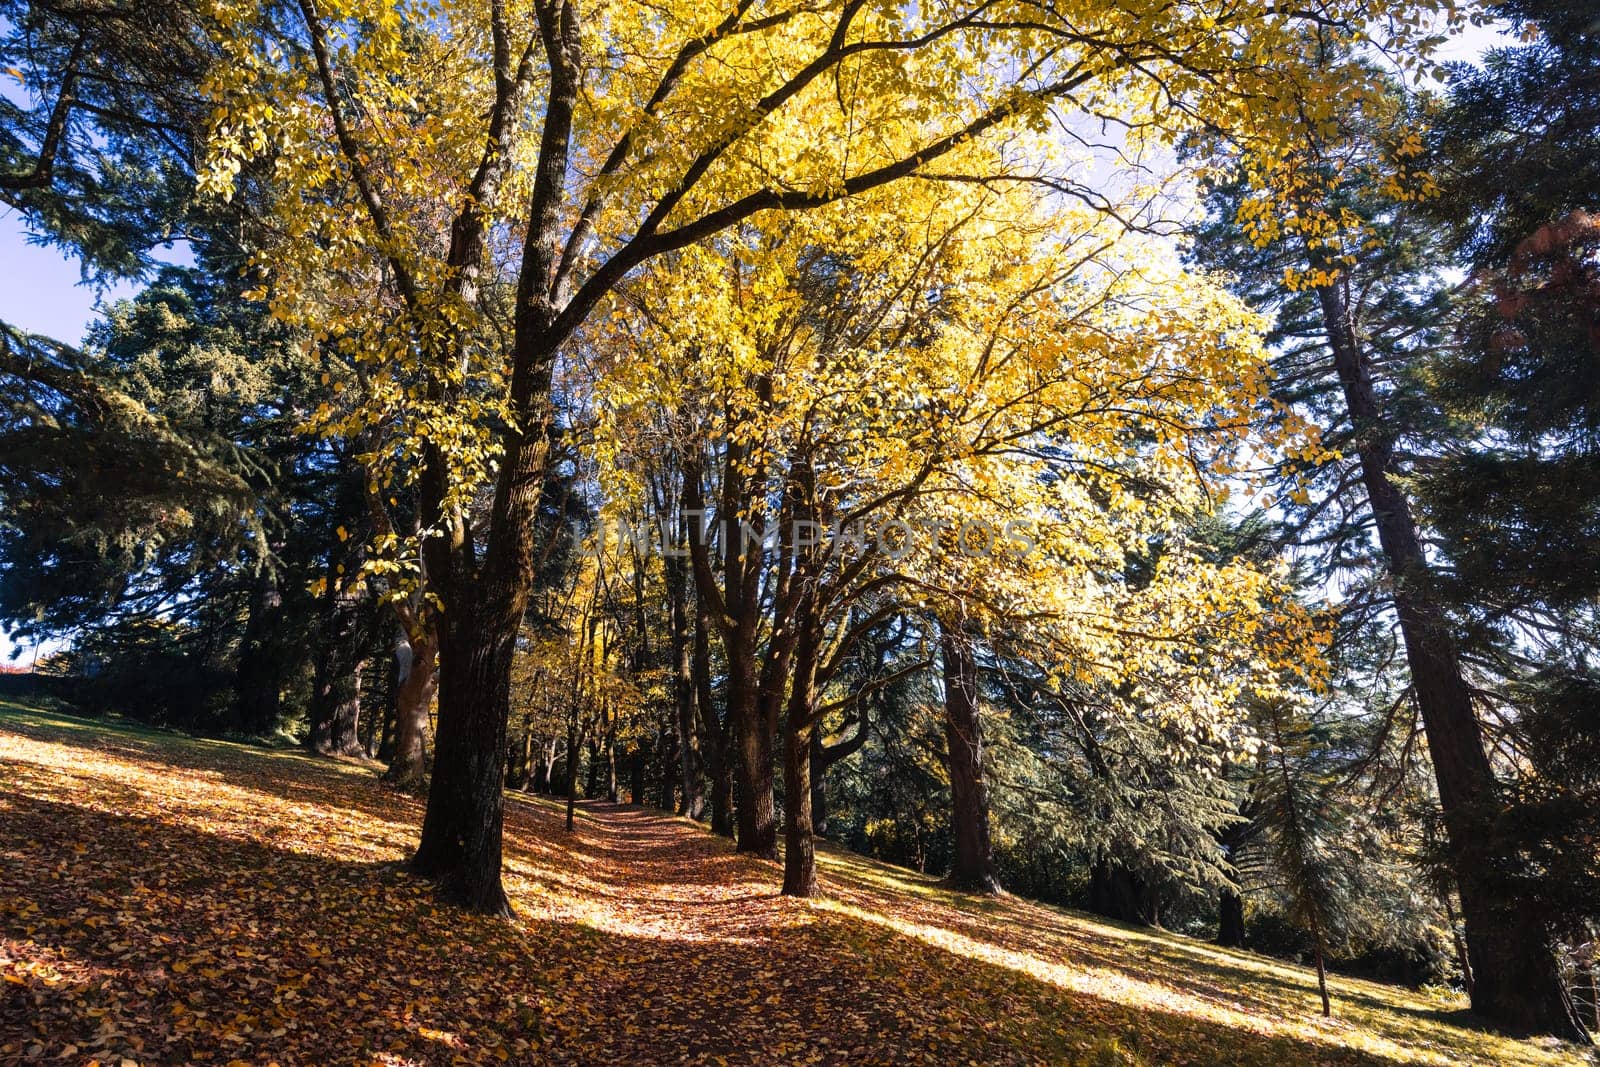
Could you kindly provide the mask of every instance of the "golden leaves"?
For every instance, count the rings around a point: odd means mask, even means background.
[[[387,867],[408,850],[421,804],[382,789],[364,769],[299,755],[27,712],[0,710],[0,796],[8,856],[0,874],[0,1058],[7,1062],[192,1063],[511,1062],[528,1063],[757,1062],[1072,1063],[1118,1039],[1149,1061],[1282,1065],[1286,1052],[1317,1063],[1522,1063],[1547,1067],[1579,1062],[1561,1049],[1449,1024],[1457,1005],[1390,986],[1337,978],[1350,994],[1335,1025],[1305,1017],[1314,979],[1307,969],[1157,931],[1142,932],[1008,897],[976,905],[924,876],[822,845],[819,852],[824,900],[803,903],[772,894],[773,865],[747,858],[688,821],[648,810],[586,803],[570,836],[554,803],[513,795],[506,801],[507,887],[519,917],[509,923],[436,909],[428,888]]]

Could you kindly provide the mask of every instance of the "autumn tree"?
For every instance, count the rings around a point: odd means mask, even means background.
[[[450,896],[479,910],[505,910],[497,876],[510,657],[529,584],[529,527],[546,456],[549,384],[557,360],[631,272],[649,260],[747,224],[863,194],[919,172],[961,172],[964,150],[1021,123],[1046,124],[1051,107],[1108,119],[1158,99],[1175,126],[1199,122],[1270,138],[1289,109],[1279,65],[1304,15],[1260,1],[1218,15],[1189,3],[1129,11],[1088,4],[1052,11],[989,2],[938,9],[873,7],[855,0],[828,9],[740,4],[727,11],[614,5],[581,12],[573,2],[495,3],[428,16],[378,0],[328,4],[305,0],[289,9],[220,2],[208,5],[226,59],[208,83],[215,104],[206,187],[226,193],[243,161],[272,151],[276,178],[302,195],[285,198],[284,240],[261,260],[273,264],[274,305],[315,321],[323,266],[374,255],[400,297],[363,322],[320,325],[370,352],[377,368],[420,367],[414,382],[373,409],[404,412],[419,442],[428,587],[442,609],[439,759],[415,869],[445,880]],[[489,341],[476,327],[490,243],[511,233],[512,332]],[[1329,22],[1356,36],[1387,19],[1389,2],[1345,3]],[[462,523],[462,506],[479,485],[494,485],[488,525]],[[1346,99],[1361,86],[1342,71],[1328,79],[1331,99]],[[1016,160],[1007,169],[1041,177],[1034,161]]]

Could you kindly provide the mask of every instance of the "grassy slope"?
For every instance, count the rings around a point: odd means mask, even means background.
[[[621,806],[586,805],[576,835],[563,833],[556,805],[515,799],[508,805],[507,870],[518,919],[508,924],[435,908],[426,889],[396,872],[420,818],[420,804],[385,791],[366,769],[301,756],[75,720],[0,703],[0,1061],[387,1063],[497,1062],[1216,1063],[1580,1063],[1575,1053],[1549,1043],[1517,1042],[1469,1027],[1459,1008],[1391,987],[1335,978],[1336,1018],[1321,1020],[1307,970],[1161,933],[1141,932],[1013,899],[986,901],[956,896],[913,874],[830,849],[822,855],[825,899],[807,904],[776,897],[777,866],[744,858],[688,821]]]

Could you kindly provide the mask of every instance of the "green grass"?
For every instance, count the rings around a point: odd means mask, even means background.
[[[1519,1041],[1476,1026],[1459,999],[1335,976],[1335,1018],[1319,1017],[1314,978],[1305,967],[1009,897],[980,899],[828,845],[819,850],[823,897],[806,903],[778,896],[779,865],[746,858],[690,820],[630,806],[585,803],[569,835],[560,800],[514,796],[507,807],[505,882],[518,916],[511,922],[467,916],[435,904],[430,890],[395,869],[414,842],[422,804],[382,787],[371,768],[231,741],[198,740],[124,721],[83,719],[5,699],[0,716],[0,1061],[268,1062],[805,1063],[1295,1064],[1454,1063],[1553,1065],[1587,1062],[1577,1050],[1548,1041]]]

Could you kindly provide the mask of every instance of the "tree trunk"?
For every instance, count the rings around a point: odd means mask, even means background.
[[[617,804],[619,796],[618,752],[616,734],[615,709],[611,709],[608,713],[607,724],[605,777],[606,775],[606,794],[608,802]]]
[[[816,894],[815,847],[811,811],[810,746],[815,727],[803,724],[798,730],[792,727],[784,729],[785,841],[783,895],[810,897]]]
[[[587,743],[587,754],[585,782],[583,791],[585,797],[590,798],[598,796],[600,792],[601,761],[595,740],[592,736]]]
[[[715,705],[711,674],[709,643],[710,618],[703,598],[697,598],[693,648],[693,670],[695,709],[700,732],[706,742],[704,749],[710,781],[711,828],[713,833],[730,838],[734,836],[733,761],[725,719],[718,716]]]
[[[437,687],[438,644],[432,628],[428,627],[397,646],[396,736],[394,750],[385,780],[404,788],[416,788],[422,783],[426,768],[426,747],[430,712]]]
[[[241,643],[234,684],[236,722],[243,733],[259,736],[269,734],[277,724],[282,712],[281,692],[284,673],[282,659],[273,639],[275,631],[282,623],[282,598],[274,572],[264,566],[252,587],[246,628]]]
[[[548,286],[558,257],[560,212],[578,92],[576,26],[570,4],[556,14],[541,7],[539,15],[549,63],[543,125],[519,267],[513,325],[508,396],[511,419],[500,435],[502,450],[483,552],[476,552],[465,517],[445,513],[451,471],[445,457],[431,439],[426,451],[421,498],[423,527],[438,532],[423,543],[427,578],[441,605],[439,720],[435,765],[427,812],[412,868],[438,878],[443,897],[480,913],[510,914],[501,879],[504,775],[513,654],[534,574],[534,521],[545,475],[549,447],[550,397],[556,353],[565,335],[555,328],[558,312]],[[451,281],[467,305],[472,305],[486,226],[475,201],[494,198],[506,156],[493,147],[480,166],[466,207],[452,228],[448,263],[459,268]],[[515,107],[496,105],[495,122],[515,122]],[[448,361],[460,359],[458,346],[442,353]]]
[[[630,755],[630,802],[636,806],[644,806],[647,791],[647,757],[641,743],[636,743]]]
[[[1089,893],[1089,910],[1115,920],[1141,926],[1159,926],[1159,898],[1143,878],[1115,859],[1102,856],[1091,867]]]
[[[310,712],[310,731],[307,743],[310,750],[327,755],[355,755],[360,753],[359,724],[361,689],[359,649],[361,635],[357,617],[358,600],[340,590],[338,577],[330,566],[330,592],[325,601]]]
[[[1235,948],[1245,948],[1246,936],[1242,895],[1236,889],[1230,886],[1222,890],[1219,903],[1219,934],[1216,942],[1221,946]]]
[[[1326,971],[1324,939],[1320,927],[1315,932],[1315,965],[1319,991],[1321,999],[1322,1013],[1324,1017],[1331,1017],[1331,1000],[1328,988]]]
[[[764,708],[766,702],[757,682],[754,650],[746,648],[735,642],[733,668],[728,687],[728,715],[733,719],[737,756],[736,766],[737,808],[737,851],[769,859],[777,859],[777,839],[774,797],[773,736]]]
[[[1463,985],[1470,999],[1473,987],[1473,980],[1471,962],[1463,931],[1457,920],[1457,915],[1448,888],[1441,895],[1451,932],[1458,965],[1462,973]]]
[[[698,741],[695,718],[692,649],[687,633],[675,634],[674,652],[676,663],[675,692],[676,703],[679,764],[681,775],[681,791],[677,812],[692,819],[700,819],[704,808],[703,775],[703,760]]]
[[[366,755],[360,736],[360,717],[362,694],[362,677],[367,663],[360,660],[343,673],[336,689],[336,697],[328,723],[328,738],[325,753],[346,756]]]
[[[816,622],[802,612],[794,625],[801,627],[794,659],[794,674],[784,732],[785,842],[785,874],[782,892],[785,896],[812,897],[816,891],[815,848],[811,808],[812,788],[811,776],[812,744],[817,729],[816,682],[821,638]]]
[[[1498,790],[1447,616],[1438,599],[1409,503],[1392,478],[1395,434],[1385,423],[1344,290],[1336,284],[1319,287],[1318,294],[1336,369],[1355,431],[1361,470],[1393,588],[1393,598],[1437,784],[1460,898],[1473,980],[1472,1010],[1520,1031],[1546,1033],[1583,1042],[1588,1037],[1560,976],[1554,945],[1531,901],[1508,899],[1484,881],[1500,858],[1482,853],[1494,836],[1488,831],[1498,804]]]
[[[533,738],[531,730],[525,729],[520,735],[511,750],[507,768],[506,787],[513,790],[525,790],[529,783],[533,759]]]
[[[566,796],[565,823],[565,830],[572,833],[575,829],[575,803],[577,796],[577,781],[578,777],[577,762],[578,745],[577,712],[575,708],[569,714],[568,720],[565,789]]]
[[[828,809],[826,791],[824,787],[826,768],[821,726],[811,732],[808,747],[809,802],[813,832],[819,836],[826,836],[828,829]]]
[[[664,811],[675,811],[680,762],[678,756],[678,747],[675,729],[670,724],[658,732],[657,757],[656,761],[658,774],[657,781],[658,786],[656,807]]]
[[[941,632],[943,666],[945,725],[953,806],[952,829],[954,844],[953,867],[948,881],[957,888],[989,894],[1001,891],[992,855],[980,712],[977,699],[977,669],[972,652],[959,633]]]
[[[554,792],[554,771],[556,760],[557,740],[552,737],[544,740],[541,745],[540,758],[537,768],[534,789],[539,794],[548,795]]]
[[[441,894],[451,902],[480,913],[506,915],[511,911],[500,880],[510,670],[516,629],[502,626],[470,630],[459,617],[442,625],[452,636],[441,648],[440,710],[435,767],[421,842],[411,864],[414,872],[440,880]]]

